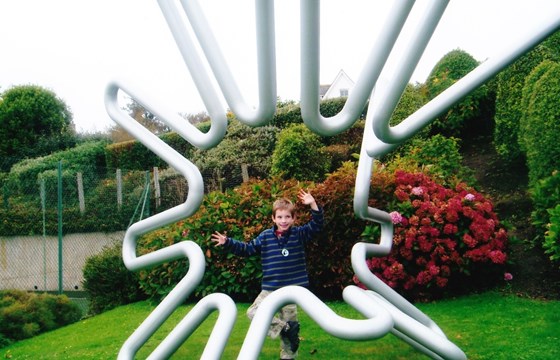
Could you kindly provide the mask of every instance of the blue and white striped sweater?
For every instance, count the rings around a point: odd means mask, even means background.
[[[312,217],[311,221],[302,226],[292,226],[285,235],[279,238],[275,234],[275,227],[265,230],[254,239],[247,243],[230,238],[228,238],[224,246],[227,250],[236,255],[243,256],[261,255],[262,269],[263,273],[262,280],[262,290],[268,290],[272,291],[285,286],[291,285],[308,286],[309,282],[306,266],[304,244],[313,239],[316,235],[322,231],[324,222],[323,215],[323,209],[321,208],[317,211],[311,210]],[[283,256],[282,250],[287,250],[287,256]]]

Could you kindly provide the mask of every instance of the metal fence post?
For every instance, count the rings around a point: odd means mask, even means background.
[[[58,273],[58,293],[62,295],[63,289],[63,254],[62,231],[62,177],[62,161],[58,161],[58,207],[57,205],[58,212],[58,266],[59,264]]]

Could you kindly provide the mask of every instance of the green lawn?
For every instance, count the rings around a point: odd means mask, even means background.
[[[449,300],[416,305],[440,326],[450,340],[460,347],[470,359],[560,359],[560,301],[546,301],[521,298],[496,291]],[[122,344],[154,307],[146,301],[124,306],[55,331],[22,341],[0,350],[1,358],[24,359],[115,359]],[[408,345],[390,334],[378,340],[355,342],[334,338],[326,333],[305,314],[300,311],[301,331],[300,359],[428,359]],[[178,359],[199,359],[216,317],[214,313],[185,343],[172,358]],[[243,341],[249,325],[245,314],[248,304],[238,304],[238,318],[222,359],[235,359]],[[168,332],[189,310],[189,305],[180,308],[138,353],[138,359],[146,358]],[[329,306],[339,315],[351,318],[361,318],[350,306],[342,302],[329,302]],[[267,339],[260,359],[278,359],[279,342]]]

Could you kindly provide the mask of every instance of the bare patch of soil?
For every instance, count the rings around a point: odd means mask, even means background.
[[[491,136],[482,136],[469,143],[463,144],[462,154],[464,164],[473,170],[478,183],[478,191],[492,199],[497,213],[501,221],[509,226],[510,241],[510,268],[513,278],[509,284],[511,291],[522,296],[550,299],[560,299],[560,270],[557,265],[552,264],[539,247],[533,245],[531,241],[535,236],[535,230],[531,224],[530,216],[532,209],[532,203],[527,190],[527,170],[523,164],[509,165],[503,163],[495,151],[492,143]]]

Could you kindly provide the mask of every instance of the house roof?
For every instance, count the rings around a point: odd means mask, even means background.
[[[331,84],[327,85],[320,85],[320,94],[321,98],[327,98],[331,97],[329,93],[332,91],[336,91],[338,90],[333,90],[331,89],[336,89],[338,84],[343,83],[349,84],[349,88],[352,88],[355,84],[353,80],[341,69]],[[323,89],[325,86],[326,90]],[[334,97],[338,97],[336,96],[331,96]]]

